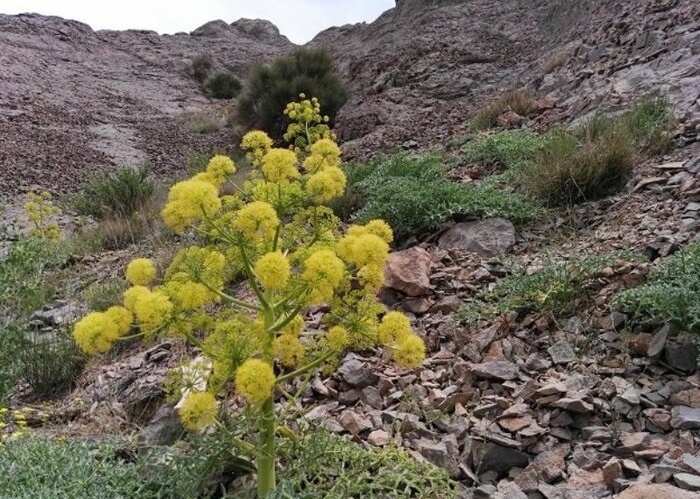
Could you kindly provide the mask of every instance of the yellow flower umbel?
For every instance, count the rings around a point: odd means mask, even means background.
[[[110,349],[115,341],[128,330],[123,323],[118,323],[113,319],[114,315],[101,312],[92,312],[84,317],[74,325],[73,335],[75,342],[82,351],[88,354],[104,353]]]
[[[150,259],[142,258],[138,258],[131,261],[127,267],[125,274],[128,281],[133,285],[147,286],[155,279],[157,272],[156,267]]]
[[[291,180],[299,177],[299,172],[297,166],[297,158],[295,153],[287,149],[273,148],[268,153],[263,156],[261,163],[261,169],[265,177],[268,182],[277,183],[284,180]]]
[[[331,250],[319,250],[311,255],[305,262],[305,269],[301,277],[306,283],[309,288],[309,304],[318,304],[328,301],[333,298],[334,292],[345,278],[345,266],[341,259]]]
[[[173,310],[173,305],[167,295],[159,291],[149,292],[138,297],[134,304],[134,313],[141,327],[151,331],[165,323],[170,317]]]
[[[333,166],[329,166],[311,175],[306,184],[306,189],[308,197],[318,203],[325,203],[343,194],[347,183],[345,174],[340,168]]]
[[[210,159],[204,172],[199,173],[193,177],[193,180],[203,181],[211,184],[218,190],[225,181],[228,176],[233,174],[236,170],[235,164],[228,156],[222,155],[216,155]]]
[[[186,396],[178,409],[178,413],[183,424],[187,429],[194,431],[200,431],[213,424],[216,420],[218,406],[215,398],[213,394],[208,392],[193,392]]]
[[[220,209],[222,204],[218,194],[218,189],[208,181],[192,179],[176,183],[170,190],[167,203],[161,213],[166,225],[176,232],[182,232],[193,223],[203,217],[209,217],[213,215]]]
[[[240,232],[245,237],[250,240],[268,239],[272,237],[280,223],[279,219],[275,210],[270,204],[260,201],[256,201],[246,205],[239,210],[233,227]]]
[[[257,130],[253,130],[244,135],[241,142],[241,148],[247,152],[247,156],[253,165],[259,165],[263,157],[269,150],[273,144],[272,140],[265,132]]]
[[[276,290],[283,289],[288,283],[291,273],[290,265],[286,257],[280,252],[272,252],[264,255],[256,262],[254,269],[257,277],[265,289],[272,290]]]
[[[245,361],[236,371],[235,380],[236,391],[249,403],[255,406],[259,406],[273,395],[272,393],[275,382],[275,376],[271,366],[267,363],[261,360],[252,358]]]

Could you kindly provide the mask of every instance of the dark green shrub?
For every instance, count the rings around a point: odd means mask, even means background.
[[[352,217],[362,222],[377,218],[383,219],[390,224],[399,243],[420,231],[437,229],[446,221],[455,215],[468,216],[505,217],[515,222],[524,221],[537,215],[538,208],[520,196],[488,185],[470,186],[456,183],[445,178],[446,168],[439,157],[433,155],[413,156],[406,154],[398,154],[378,159],[366,165],[352,165],[347,168],[349,189],[356,197],[361,207]]]
[[[141,209],[150,199],[154,191],[154,185],[148,178],[148,172],[146,168],[135,169],[130,167],[123,167],[112,173],[101,173],[90,180],[84,185],[81,193],[72,199],[72,207],[78,214],[91,216],[97,219],[103,219],[111,217],[128,217]]]
[[[684,330],[691,331],[700,334],[700,243],[695,243],[661,261],[658,266],[649,274],[647,283],[639,287],[624,291],[615,297],[614,302],[616,306],[634,314],[637,320],[651,322],[669,322]]]
[[[276,60],[271,66],[259,65],[252,70],[249,80],[249,88],[239,100],[239,118],[245,127],[254,126],[265,130],[272,136],[279,139],[286,130],[286,118],[281,114],[287,103],[297,100],[301,92],[308,97],[317,97],[321,104],[323,113],[329,116],[331,126],[338,111],[347,99],[348,93],[345,86],[333,72],[331,56],[323,49],[298,49],[291,55]]]
[[[216,72],[206,80],[205,87],[208,92],[213,98],[220,99],[230,99],[234,98],[238,95],[242,88],[240,81],[232,74],[228,72]]]
[[[192,75],[194,79],[201,83],[204,83],[208,77],[211,71],[213,63],[211,57],[208,55],[199,55],[192,60],[191,67]]]

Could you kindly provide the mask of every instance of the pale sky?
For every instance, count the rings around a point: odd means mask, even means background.
[[[39,0],[0,0],[0,13],[11,14],[31,12],[77,20],[88,24],[94,29],[149,29],[162,33],[189,32],[211,20],[221,19],[229,23],[241,18],[258,18],[270,20],[293,42],[303,44],[328,27],[365,21],[371,22],[383,12],[395,6],[395,0],[188,0],[123,0],[119,1]]]

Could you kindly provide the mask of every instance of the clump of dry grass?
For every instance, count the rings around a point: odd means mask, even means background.
[[[566,52],[560,52],[547,59],[544,63],[542,67],[544,74],[548,74],[563,66],[569,59],[569,54]]]
[[[523,177],[523,184],[530,194],[552,205],[566,205],[599,198],[609,195],[617,191],[625,184],[633,169],[635,156],[633,142],[624,127],[615,126],[611,128],[603,134],[596,136],[591,135],[580,137],[571,132],[560,130],[552,132],[542,147],[536,154],[535,163]]]
[[[510,110],[522,116],[529,116],[535,109],[535,100],[533,96],[527,92],[523,91],[512,91],[505,94],[489,105],[479,110],[471,120],[470,123],[471,128],[476,131],[498,127],[498,118],[503,113]]]

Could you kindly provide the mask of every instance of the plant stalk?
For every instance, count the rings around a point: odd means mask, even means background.
[[[273,397],[269,397],[264,403],[262,407],[259,421],[260,425],[260,447],[257,462],[258,496],[261,498],[276,488],[275,466],[276,456],[276,443],[275,438],[276,430],[276,426]]]

